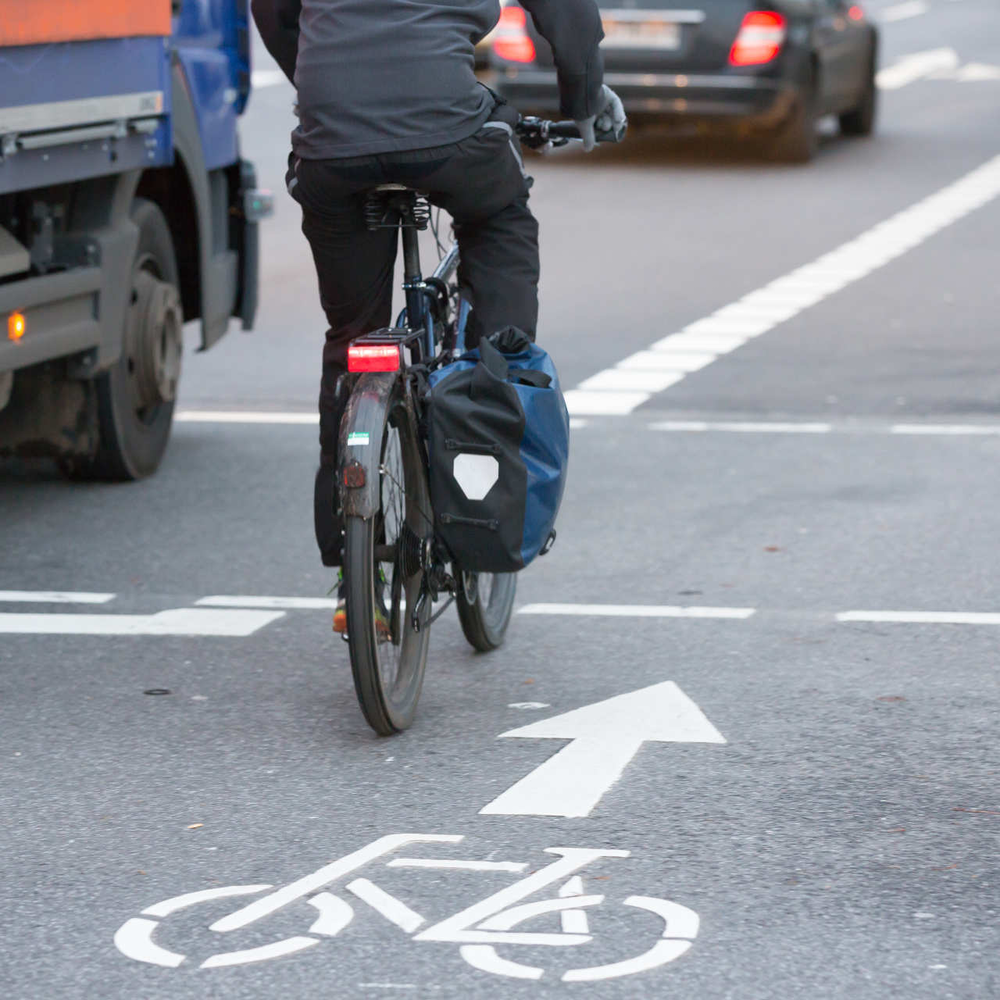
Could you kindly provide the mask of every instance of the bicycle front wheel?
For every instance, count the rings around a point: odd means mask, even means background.
[[[422,584],[421,546],[431,527],[429,495],[416,433],[398,386],[380,412],[381,425],[370,428],[373,441],[381,440],[377,462],[365,474],[379,480],[379,505],[373,517],[346,517],[344,548],[348,637],[354,685],[364,716],[375,732],[386,736],[407,729],[414,719],[423,681],[428,653],[431,600],[420,600]]]
[[[479,652],[488,652],[497,648],[503,643],[512,612],[517,586],[517,574],[470,573],[462,571],[458,574],[460,582],[456,599],[462,630],[469,643]]]

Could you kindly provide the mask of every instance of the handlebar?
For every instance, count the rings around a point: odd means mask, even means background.
[[[579,129],[573,121],[552,122],[535,117],[523,117],[515,128],[522,141],[531,148],[540,148],[550,143],[556,146],[566,145],[570,140],[581,140]],[[627,134],[627,122],[618,128],[612,131],[596,133],[596,140],[600,143],[621,143]]]

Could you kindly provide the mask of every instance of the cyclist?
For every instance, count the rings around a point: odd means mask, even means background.
[[[267,49],[296,87],[299,124],[294,132],[286,186],[303,211],[302,227],[314,257],[322,306],[328,319],[319,405],[321,457],[315,483],[314,507],[316,536],[324,566],[341,565],[342,525],[336,512],[339,426],[348,394],[345,380],[347,347],[354,338],[390,324],[397,232],[367,229],[363,212],[365,193],[379,184],[397,183],[420,188],[451,215],[462,250],[459,283],[473,305],[466,344],[505,327],[517,326],[534,339],[538,308],[538,226],[527,204],[530,185],[513,130],[518,114],[474,78],[474,46],[499,22],[500,0],[252,0],[253,14]],[[595,132],[625,121],[622,103],[603,82],[601,17],[595,0],[520,0],[555,53],[562,113],[578,122],[587,151],[594,147]],[[347,630],[342,593],[333,628]]]

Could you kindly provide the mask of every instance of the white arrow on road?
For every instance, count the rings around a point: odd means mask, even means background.
[[[481,810],[481,814],[586,817],[621,775],[644,742],[683,742],[723,744],[727,742],[695,703],[683,693],[674,682],[667,681],[501,734],[501,738],[560,739],[573,741]]]

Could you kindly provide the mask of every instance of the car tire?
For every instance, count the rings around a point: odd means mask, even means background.
[[[775,162],[793,164],[803,164],[812,160],[818,150],[819,140],[817,129],[817,89],[815,72],[811,71],[795,101],[792,111],[779,130],[771,139],[766,151],[767,158]]]
[[[877,90],[875,62],[874,57],[871,61],[863,95],[855,107],[843,113],[839,117],[840,130],[842,134],[850,136],[868,136],[873,133],[877,114],[878,94]]]

